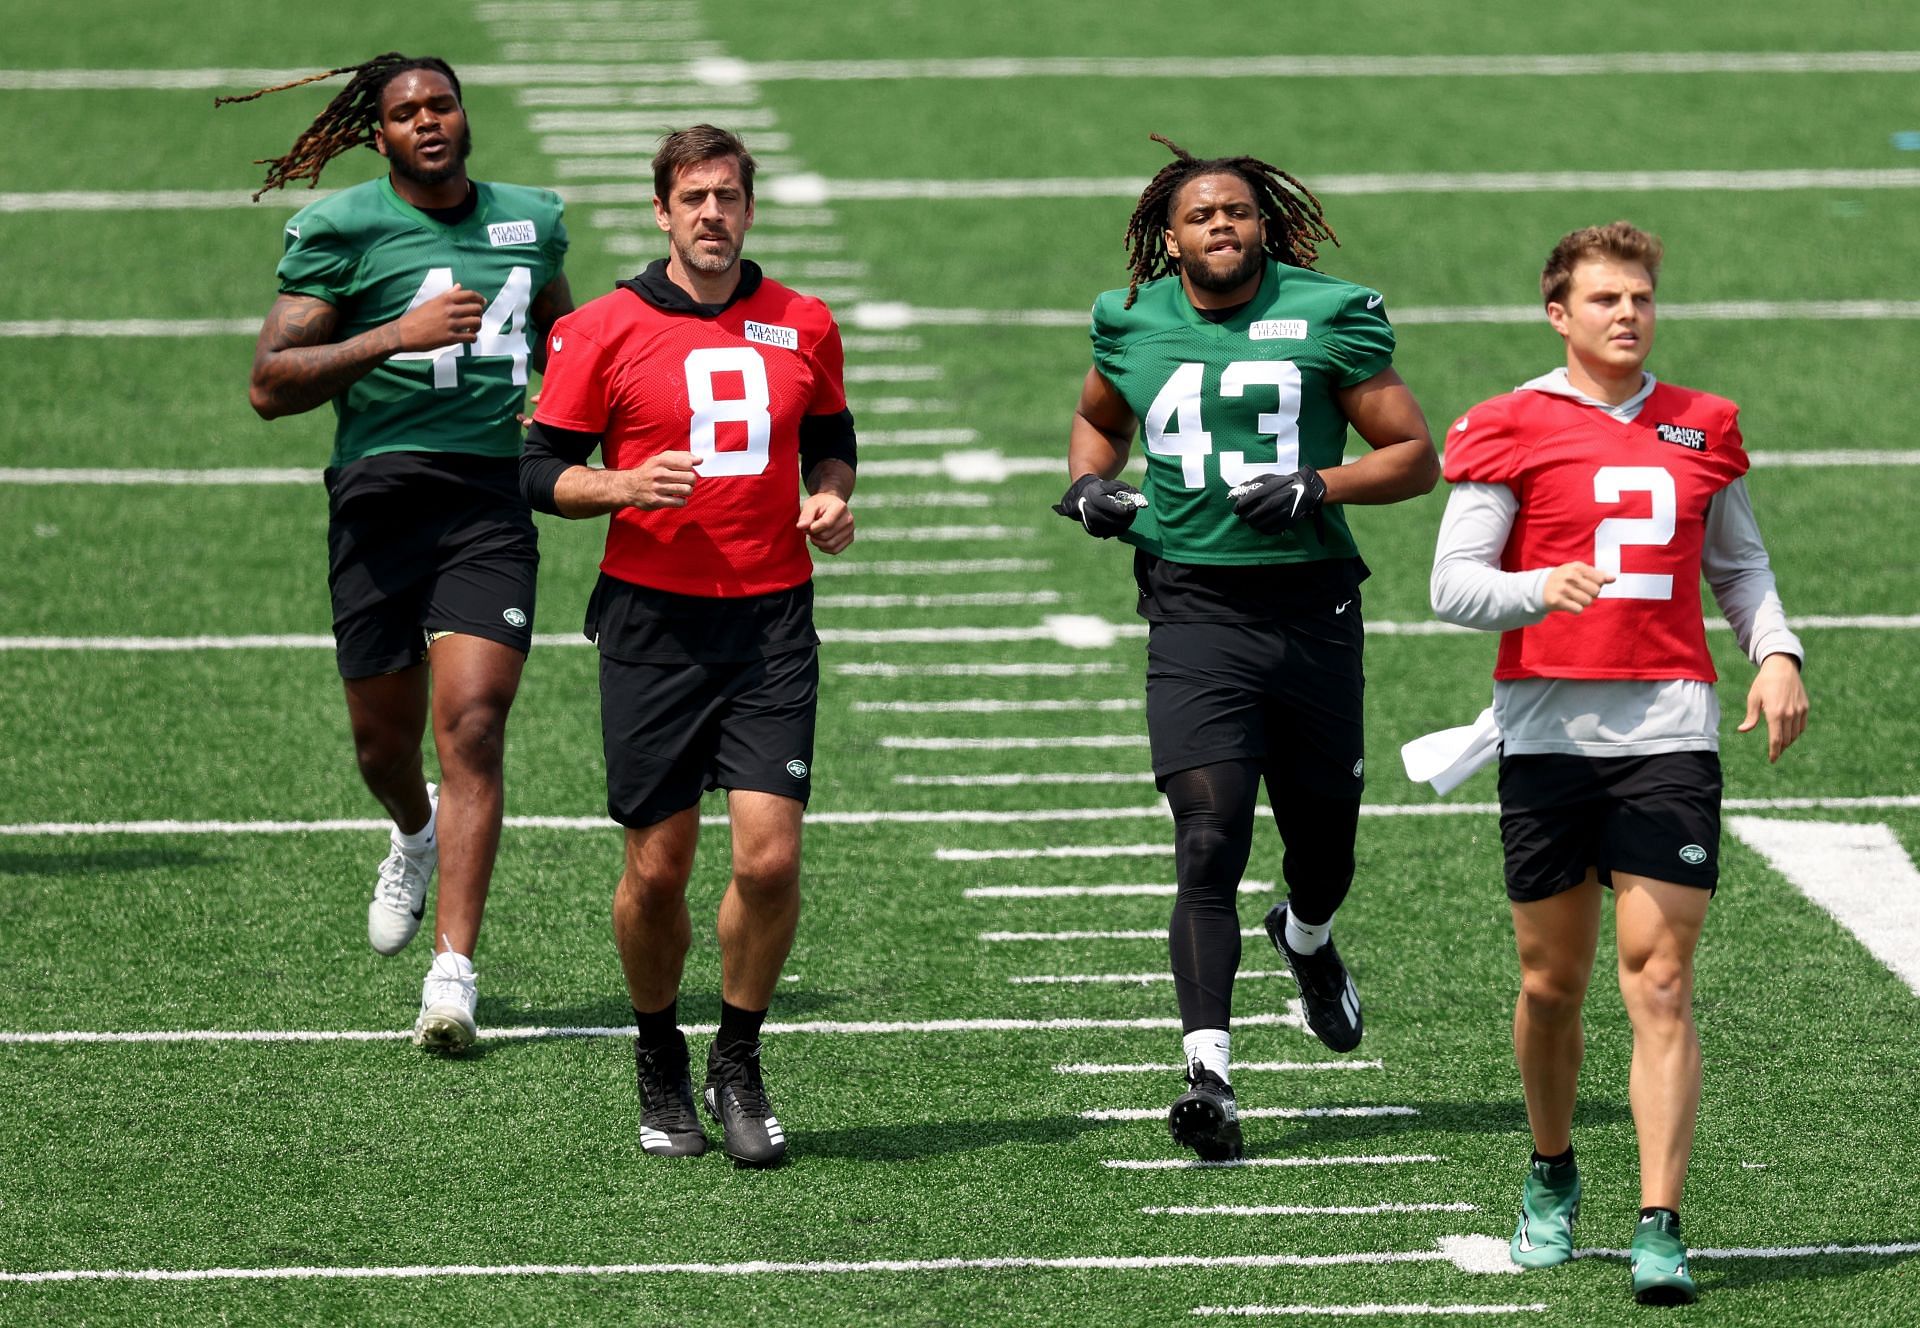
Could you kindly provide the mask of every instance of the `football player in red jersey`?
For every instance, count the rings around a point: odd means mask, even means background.
[[[769,279],[739,255],[753,219],[753,159],[735,134],[704,124],[667,136],[653,162],[656,222],[669,238],[669,256],[557,323],[522,463],[522,489],[534,509],[574,518],[611,514],[602,572],[588,606],[585,631],[598,647],[610,815],[625,827],[625,867],[614,896],[614,932],[637,1022],[636,1057],[643,1151],[660,1156],[698,1155],[708,1148],[692,1102],[687,1043],[677,1024],[677,995],[691,931],[685,896],[699,832],[698,804],[706,789],[728,789],[733,874],[717,914],[723,973],[720,1027],[708,1057],[704,1097],[733,1159],[758,1167],[780,1162],[787,1144],[760,1077],[759,1031],[797,929],[802,816],[810,789],[818,674],[808,544],[834,555],[852,543],[855,434],[844,396],[842,343],[827,306]],[[583,464],[599,448],[605,468]]]
[[[1642,1209],[1632,1248],[1634,1295],[1645,1303],[1691,1302],[1695,1294],[1677,1217],[1701,1091],[1701,1056],[1691,1008],[1694,952],[1716,882],[1721,796],[1715,672],[1706,642],[1699,591],[1702,575],[1757,670],[1740,733],[1766,720],[1771,761],[1803,733],[1809,703],[1799,675],[1803,647],[1788,626],[1742,477],[1749,466],[1732,401],[1659,382],[1643,368],[1653,343],[1660,241],[1622,221],[1564,236],[1541,276],[1548,320],[1565,342],[1566,365],[1467,411],[1449,430],[1444,473],[1454,485],[1438,541],[1431,591],[1434,610],[1446,621],[1501,632],[1493,704],[1502,742],[1499,783],[1506,880],[1522,972],[1513,1035],[1535,1148],[1510,1251],[1522,1266],[1545,1267],[1569,1259],[1581,1188],[1570,1135],[1584,1042],[1581,1013],[1597,946],[1603,886],[1614,891],[1620,988],[1634,1035],[1630,1095],[1639,1143]]]

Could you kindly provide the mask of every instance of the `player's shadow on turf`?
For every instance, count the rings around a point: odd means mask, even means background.
[[[1807,1283],[1817,1279],[1849,1278],[1916,1260],[1914,1252],[1885,1255],[1820,1254],[1791,1258],[1716,1259],[1693,1264],[1703,1294],[1750,1290],[1776,1283]],[[1835,1244],[1907,1244],[1915,1240],[1873,1234]]]
[[[220,858],[198,848],[155,844],[150,846],[115,848],[91,847],[0,851],[0,875],[63,877],[139,871],[165,867],[200,866]]]
[[[1056,1146],[1074,1142],[1088,1132],[1111,1128],[1104,1123],[1069,1116],[1034,1120],[985,1119],[932,1121],[890,1126],[875,1126],[805,1131],[802,1146],[807,1157],[830,1157],[875,1162],[909,1162],[939,1156],[979,1151],[1006,1144]]]
[[[1395,1142],[1404,1137],[1509,1134],[1525,1139],[1528,1127],[1523,1101],[1517,1096],[1490,1102],[1435,1101],[1396,1102],[1419,1113],[1409,1116],[1324,1117],[1247,1120],[1243,1125],[1249,1153],[1292,1152],[1303,1146],[1336,1149]],[[1630,1120],[1630,1110],[1624,1102],[1600,1098],[1580,1103],[1575,1129],[1616,1125]],[[1269,1104],[1242,1099],[1241,1110]]]

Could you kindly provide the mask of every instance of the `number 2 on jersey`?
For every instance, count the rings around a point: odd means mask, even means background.
[[[529,347],[526,332],[526,313],[531,301],[531,270],[523,265],[511,268],[506,282],[484,312],[476,341],[470,345],[456,342],[435,349],[397,353],[388,358],[395,361],[428,360],[433,362],[433,387],[438,390],[455,388],[459,382],[457,360],[463,353],[476,357],[512,357],[512,382],[516,385],[527,384]],[[408,313],[453,288],[454,280],[452,267],[429,268],[425,279],[408,306]]]
[[[1625,545],[1665,547],[1675,535],[1677,502],[1675,483],[1670,473],[1659,466],[1607,466],[1599,468],[1594,475],[1594,495],[1597,503],[1619,503],[1626,493],[1648,493],[1652,512],[1645,518],[1608,517],[1596,526],[1594,567],[1614,574],[1616,579],[1599,590],[1599,597],[1666,601],[1672,599],[1673,579],[1671,574],[1622,571],[1622,550]]]
[[[1299,469],[1299,415],[1302,377],[1297,365],[1285,359],[1230,362],[1222,371],[1218,394],[1223,397],[1241,397],[1251,385],[1271,386],[1277,391],[1276,411],[1257,415],[1256,430],[1273,436],[1275,459],[1270,462],[1248,462],[1244,452],[1233,450],[1220,452],[1219,469],[1223,483],[1231,487],[1259,474],[1285,474]],[[1154,398],[1143,425],[1149,453],[1178,459],[1184,485],[1191,490],[1205,487],[1205,458],[1213,452],[1213,439],[1202,419],[1204,363],[1181,363]]]

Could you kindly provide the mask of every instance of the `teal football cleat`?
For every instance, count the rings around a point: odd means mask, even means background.
[[[1569,1261],[1573,1254],[1572,1230],[1579,1213],[1581,1186],[1577,1165],[1571,1162],[1557,1166],[1537,1160],[1530,1167],[1523,1188],[1521,1212],[1509,1249],[1513,1263],[1525,1268],[1546,1268]]]
[[[1635,1231],[1630,1248],[1633,1293],[1637,1302],[1648,1305],[1668,1305],[1691,1304],[1697,1300],[1697,1291],[1688,1267],[1688,1250],[1681,1236],[1677,1217],[1663,1210],[1641,1219]]]

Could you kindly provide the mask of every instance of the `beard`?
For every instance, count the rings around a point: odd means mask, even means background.
[[[464,128],[451,156],[445,164],[436,168],[424,168],[399,155],[390,155],[390,164],[397,173],[416,184],[432,186],[448,182],[461,174],[472,151],[472,134],[469,126]]]
[[[699,248],[698,236],[690,244],[683,246],[676,242],[674,247],[683,267],[705,274],[717,276],[730,271],[741,258],[741,245],[729,241],[729,248],[723,253],[716,254]]]
[[[1224,270],[1217,270],[1209,266],[1205,253],[1183,253],[1179,261],[1182,274],[1197,288],[1214,293],[1230,292],[1249,281],[1260,271],[1264,258],[1264,252],[1258,246],[1241,251],[1239,262]]]

